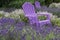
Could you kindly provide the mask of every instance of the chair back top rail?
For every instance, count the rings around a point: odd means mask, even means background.
[[[35,10],[33,5],[29,2],[25,2],[22,7],[24,11],[25,15],[35,15]]]
[[[35,7],[40,9],[41,8],[40,3],[41,2],[36,1],[35,3]]]

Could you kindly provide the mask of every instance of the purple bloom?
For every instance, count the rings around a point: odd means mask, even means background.
[[[21,40],[26,40],[26,34],[25,34],[21,36]]]
[[[0,22],[5,23],[9,22],[8,21],[8,18],[1,18]]]
[[[53,29],[53,27],[45,26],[41,26],[38,28],[39,29],[35,31],[38,33],[39,33],[44,37],[50,33]]]
[[[15,22],[15,20],[11,18],[1,18],[0,20],[0,24],[4,24],[2,25],[7,24],[14,24]]]
[[[59,34],[60,34],[60,27],[55,27],[53,30],[53,31],[56,35]]]
[[[21,26],[24,26],[24,23],[23,22],[19,22],[15,25],[19,27]]]
[[[3,25],[6,23],[7,23],[7,19],[5,18],[1,18],[0,20],[0,24]]]
[[[9,24],[15,24],[15,20],[11,18],[9,18],[8,21]]]
[[[19,22],[15,25],[16,29],[21,30],[23,27],[24,26],[24,22]]]
[[[42,6],[40,10],[43,11],[47,11],[48,10],[47,6]]]
[[[34,36],[32,34],[32,40],[35,40]]]
[[[60,40],[60,38],[55,38],[52,40]]]
[[[0,29],[0,34],[5,35],[9,32],[8,31],[7,29],[2,29],[1,31]]]

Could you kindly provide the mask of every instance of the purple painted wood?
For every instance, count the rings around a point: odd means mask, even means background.
[[[28,2],[25,2],[22,7],[23,7],[23,9],[25,13],[25,15],[35,15],[35,10],[32,4]]]
[[[40,3],[41,2],[36,1],[35,3],[35,7],[38,9],[40,9],[41,8]]]
[[[38,22],[37,18],[37,14],[35,12],[34,6],[30,3],[29,2],[25,2],[22,7],[25,14],[25,16],[29,18],[30,24],[36,23],[37,20]]]
[[[29,2],[25,2],[22,7],[26,17],[30,18],[29,19],[30,24],[34,24],[35,23],[38,28],[39,24],[40,26],[43,25],[47,24],[51,24],[50,19],[45,19],[47,20],[40,21],[38,20],[38,16],[35,12],[34,6]],[[49,16],[47,17],[49,18]],[[47,15],[47,14],[46,13],[46,15]]]

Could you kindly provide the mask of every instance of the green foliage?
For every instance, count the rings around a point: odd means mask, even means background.
[[[54,1],[52,0],[45,0],[45,3],[48,7],[49,5],[50,4]]]
[[[54,0],[54,2],[60,2],[60,0]]]
[[[35,0],[0,0],[0,7],[9,7],[20,8],[24,2],[31,2],[33,5]],[[60,0],[53,0],[55,1],[51,0],[36,0],[38,1],[43,5],[47,5],[47,7],[50,3],[55,2],[60,2]]]
[[[42,4],[40,5],[45,5],[45,0],[37,0]]]
[[[28,34],[27,36],[26,34],[26,40],[31,40],[32,38],[32,36]]]
[[[26,24],[28,22],[28,18],[26,17],[22,14],[20,14],[20,18],[22,22],[23,20]]]
[[[52,24],[60,27],[60,18],[54,18],[56,19],[51,19]]]
[[[41,20],[46,20],[46,16],[38,16],[38,19]]]
[[[21,3],[18,1],[13,1],[15,2],[10,2],[9,5],[9,7],[13,7],[17,8],[20,7]]]
[[[11,7],[19,8],[22,7],[23,3],[28,1],[29,2],[33,3],[35,1],[33,0],[17,0],[10,2],[8,6]]]
[[[22,5],[23,3],[28,1],[29,2],[34,3],[34,0],[1,0],[0,3],[0,7],[11,7],[18,8],[22,7]]]
[[[56,15],[59,17],[60,17],[60,12],[54,12],[51,14]]]
[[[19,0],[16,0],[11,2],[7,5],[10,7],[20,8],[24,2]]]
[[[14,0],[0,0],[0,7],[4,6],[2,7],[8,6],[8,4],[12,1]]]
[[[54,33],[52,31],[50,34],[49,32],[49,36],[48,34],[45,39],[48,40],[56,38],[55,37]]]
[[[56,3],[60,2],[60,0],[45,0],[45,5],[49,6],[51,3],[55,2]]]
[[[0,12],[0,17],[3,17],[4,15],[5,14],[1,14]]]
[[[5,40],[5,38],[1,36],[0,39],[1,40]]]

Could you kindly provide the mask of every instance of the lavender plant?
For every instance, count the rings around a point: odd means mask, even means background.
[[[43,25],[43,26],[36,27],[36,25],[35,24],[31,26],[31,25],[26,22],[26,21],[28,21],[27,17],[26,19],[25,16],[23,14],[22,15],[18,15],[17,17],[19,16],[21,18],[12,17],[14,18],[10,17],[12,16],[6,17],[4,17],[0,18],[0,40],[60,40],[60,27],[58,27],[59,25],[57,24],[60,24],[59,20],[60,20],[59,18],[54,19],[54,21],[51,17],[51,20],[54,25],[54,26]],[[46,17],[43,17],[45,16],[41,17],[42,19]],[[28,24],[26,26],[25,22],[26,23]],[[57,26],[55,26],[56,23]],[[14,16],[15,16],[15,15],[14,14]],[[39,17],[39,19],[40,19],[40,18]]]
[[[42,6],[40,9],[40,11],[44,12],[45,11],[52,13],[54,15],[58,15],[56,16],[60,17],[60,13],[59,15],[60,11],[59,12],[60,8],[51,8],[46,6]]]

